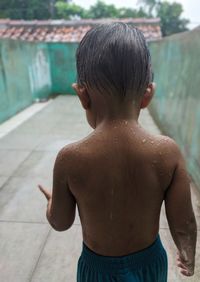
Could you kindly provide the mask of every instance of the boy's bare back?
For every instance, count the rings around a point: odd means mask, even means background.
[[[83,240],[92,250],[102,255],[119,256],[131,253],[145,248],[154,242],[159,230],[159,220],[161,207],[166,192],[170,185],[178,160],[178,152],[174,142],[168,137],[151,135],[142,129],[137,123],[125,121],[120,121],[100,129],[95,130],[90,136],[85,139],[66,148],[63,152],[66,156],[66,164],[69,153],[71,156],[70,163],[67,169],[68,173],[69,187],[76,200],[80,215],[83,232]]]

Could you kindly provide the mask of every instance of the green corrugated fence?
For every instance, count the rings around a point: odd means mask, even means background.
[[[56,94],[75,94],[71,86],[76,80],[76,71],[75,54],[78,44],[79,43],[48,43],[49,52],[50,58],[51,69],[52,87],[52,93]]]
[[[74,94],[71,84],[76,81],[75,52],[77,47],[77,43],[40,43],[5,39],[0,41],[0,123],[12,116],[32,103],[36,98],[46,98],[52,94]]]
[[[150,47],[152,56],[152,62],[155,74],[155,81],[157,84],[157,88],[155,96],[150,107],[150,110],[153,116],[165,133],[173,137],[180,146],[185,156],[189,171],[200,188],[200,30],[196,30],[176,35],[165,38],[158,42],[151,43]]]
[[[46,44],[39,43],[37,44],[6,39],[0,41],[0,123],[32,103],[34,99],[48,96],[51,91],[51,82],[49,58],[48,48],[47,48]]]

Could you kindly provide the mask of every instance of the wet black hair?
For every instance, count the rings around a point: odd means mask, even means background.
[[[118,96],[118,97],[123,99],[127,97],[134,99],[137,94],[140,95],[144,93],[148,85],[152,79],[151,60],[149,51],[143,33],[131,24],[119,23],[112,23],[110,24],[102,24],[88,31],[80,43],[76,53],[77,71],[77,80],[78,84],[86,86],[89,89],[95,89],[102,93]]]

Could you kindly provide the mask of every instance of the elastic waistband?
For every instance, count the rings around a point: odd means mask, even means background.
[[[121,257],[115,256],[114,257],[108,256],[103,256],[97,254],[91,250],[83,243],[83,248],[80,260],[84,262],[91,268],[98,271],[109,273],[123,273],[131,269],[132,270],[140,268],[152,263],[157,258],[162,255],[166,255],[165,248],[164,250],[159,234],[153,244],[146,248],[137,252],[124,256],[119,256]]]

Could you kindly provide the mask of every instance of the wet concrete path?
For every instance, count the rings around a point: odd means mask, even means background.
[[[76,97],[72,96],[60,96],[54,100],[44,108],[7,135],[0,139],[0,259],[0,282],[76,282],[76,264],[81,251],[81,245],[82,241],[80,221],[77,215],[75,223],[71,229],[65,232],[59,233],[50,228],[45,217],[46,204],[36,185],[40,183],[47,187],[51,187],[52,181],[52,172],[54,161],[58,151],[66,144],[77,140],[87,135],[91,130],[85,120],[84,114]],[[197,250],[196,275],[189,279],[180,275],[175,264],[175,258],[176,250],[172,240],[163,210],[160,225],[160,234],[168,254],[169,260],[169,282],[184,281],[200,281],[200,236],[198,233],[198,245]],[[140,120],[141,124],[147,129],[156,135],[159,131],[152,119],[147,110],[142,112]],[[200,228],[200,205],[199,196],[192,187],[192,196],[198,224],[198,231]]]

